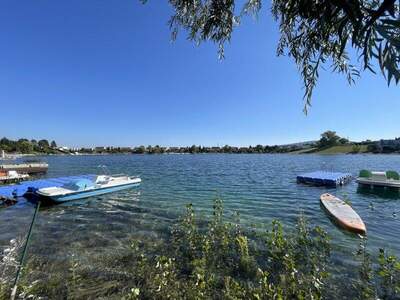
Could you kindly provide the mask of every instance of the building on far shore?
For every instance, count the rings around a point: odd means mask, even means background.
[[[387,152],[400,151],[400,138],[394,138],[396,139],[384,140],[380,140],[377,144],[377,146],[380,152]]]
[[[69,147],[63,146],[61,147],[59,147],[58,150],[62,152],[69,152],[70,151]]]
[[[105,147],[95,147],[94,150],[96,152],[102,152],[106,151],[107,148]]]
[[[167,150],[167,152],[172,153],[179,153],[180,149],[179,147],[169,147],[165,150]]]

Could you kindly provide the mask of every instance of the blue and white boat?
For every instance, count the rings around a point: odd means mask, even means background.
[[[104,175],[99,175],[94,179],[96,180],[82,179],[72,181],[59,187],[48,187],[39,189],[35,191],[36,195],[45,200],[50,200],[58,203],[90,197],[123,190],[135,187],[141,184],[141,179],[138,177],[132,177],[124,175],[116,175],[112,176]]]

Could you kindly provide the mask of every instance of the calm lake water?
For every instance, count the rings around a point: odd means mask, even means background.
[[[273,219],[279,219],[289,228],[293,228],[299,215],[303,213],[313,225],[320,225],[330,234],[338,267],[351,268],[351,256],[360,244],[360,237],[342,231],[333,224],[319,204],[319,195],[324,192],[330,192],[341,197],[347,197],[366,224],[368,232],[368,245],[371,252],[377,253],[378,248],[385,248],[400,256],[400,200],[396,197],[382,197],[378,195],[359,193],[355,182],[336,189],[300,185],[296,183],[296,175],[303,172],[321,170],[349,172],[356,175],[360,169],[383,170],[400,170],[400,156],[391,155],[248,155],[200,154],[193,155],[50,156],[41,158],[49,163],[48,177],[99,173],[98,165],[107,165],[112,173],[124,173],[141,176],[143,182],[139,188],[74,202],[43,208],[39,212],[31,242],[29,256],[38,256],[52,266],[74,253],[83,263],[92,264],[94,258],[105,253],[115,253],[128,247],[132,237],[151,237],[156,239],[167,232],[184,210],[186,204],[192,203],[198,213],[207,216],[211,212],[214,198],[223,198],[226,213],[231,216],[235,211],[239,212],[243,223],[247,225],[256,224],[269,225]],[[33,204],[22,202],[15,206],[0,210],[0,249],[8,246],[11,239],[21,238],[26,234],[34,209]]]

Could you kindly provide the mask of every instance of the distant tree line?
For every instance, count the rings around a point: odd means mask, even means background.
[[[382,140],[375,142],[372,143],[368,145],[368,152],[377,153],[400,153],[400,138],[394,138],[396,139],[386,140]]]
[[[155,154],[176,153],[185,154],[208,153],[287,153],[303,149],[303,146],[295,145],[280,146],[276,145],[272,146],[264,145],[258,145],[254,146],[240,147],[226,145],[221,147],[217,146],[212,147],[197,145],[178,147],[164,147],[157,145],[142,146],[130,148],[128,147],[106,147],[86,148],[82,148],[78,151],[79,153],[96,154],[130,153],[135,154]]]
[[[4,137],[0,140],[0,150],[4,150],[4,151],[9,153],[13,153],[13,152],[26,154],[35,153],[44,153],[48,154],[52,153],[56,153],[57,143],[54,141],[49,142],[47,139],[42,139],[38,141],[34,139],[30,140],[24,138],[17,140],[11,140]]]
[[[64,147],[58,148],[56,142],[43,139],[38,141],[34,139],[30,140],[26,139],[11,140],[4,137],[0,141],[0,150],[10,153],[24,153],[22,154],[36,153],[53,154],[62,153],[101,154],[155,154],[174,153],[185,154],[208,153],[284,153],[288,153],[300,151],[306,153],[316,152],[336,146],[341,146],[346,145],[351,146],[351,153],[367,152],[372,153],[400,153],[400,138],[389,140],[372,141],[368,140],[360,142],[350,142],[347,138],[341,137],[334,131],[328,130],[321,134],[320,140],[316,141],[286,145],[260,145],[240,147],[227,145],[221,146],[205,146],[197,145],[178,147],[165,147],[158,145],[153,145],[133,147],[99,147],[91,148],[69,149]]]
[[[374,141],[368,140],[360,142],[350,142],[348,139],[338,136],[335,131],[330,131],[328,130],[321,134],[321,138],[317,143],[318,150],[320,150],[335,146],[346,145],[352,145],[352,153],[359,153],[361,150],[363,145],[367,145],[365,152],[372,153],[400,153],[400,138],[385,140]]]

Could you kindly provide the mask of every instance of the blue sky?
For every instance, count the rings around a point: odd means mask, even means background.
[[[172,11],[165,0],[151,0],[144,6],[137,0],[119,0],[22,1],[2,0],[0,6],[0,103],[1,117],[0,136],[54,139],[60,144],[72,146],[112,145],[120,146],[152,145],[221,145],[280,144],[317,139],[320,133],[328,129],[336,130],[338,134],[354,140],[392,138],[399,135],[400,121],[400,99],[399,86],[388,87],[382,76],[364,73],[355,86],[349,87],[344,77],[323,71],[314,95],[313,105],[306,117],[303,112],[301,79],[293,62],[288,57],[275,57],[278,36],[277,25],[266,8],[257,22],[249,17],[236,30],[230,44],[226,45],[226,59],[218,61],[216,45],[204,44],[198,47],[188,41],[183,31],[176,42],[172,43],[167,22]]]

